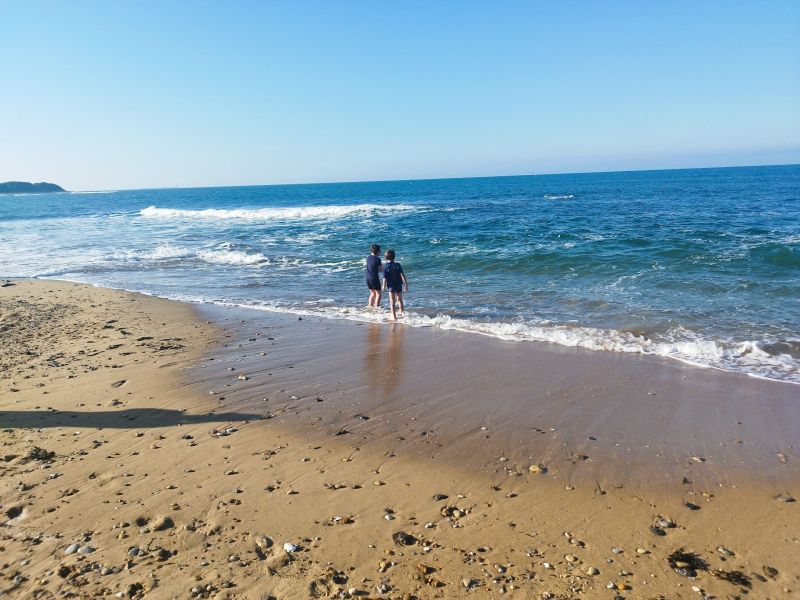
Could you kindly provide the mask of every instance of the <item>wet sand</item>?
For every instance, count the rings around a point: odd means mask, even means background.
[[[320,597],[427,598],[487,597],[568,598],[794,597],[800,587],[800,503],[791,501],[798,492],[798,387],[690,367],[664,360],[498,341],[474,335],[327,321],[178,304],[143,296],[59,282],[18,281],[0,289],[0,419],[3,442],[0,591],[13,597],[292,598]]]
[[[779,494],[784,485],[800,478],[800,386],[696,367],[665,358],[585,350],[546,344],[505,341],[470,333],[412,328],[397,324],[360,323],[205,306],[200,311],[214,321],[224,323],[230,337],[215,359],[201,367],[206,388],[225,378],[230,365],[249,379],[225,389],[224,406],[245,410],[275,409],[293,415],[280,421],[349,434],[363,445],[384,444],[451,466],[493,475],[515,470],[526,471],[533,462],[547,468],[549,478],[575,484],[595,483],[599,489],[624,485],[638,490],[675,489],[686,477],[701,487],[757,482]]]

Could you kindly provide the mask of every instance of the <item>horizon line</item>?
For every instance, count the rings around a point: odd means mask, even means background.
[[[181,186],[167,186],[132,188],[118,188],[102,190],[98,189],[90,190],[64,190],[69,193],[110,192],[193,189],[201,189],[292,186],[315,185],[386,183],[437,181],[522,177],[543,176],[635,173],[674,171],[681,171],[770,167],[800,166],[796,161],[788,163],[752,164],[695,167],[674,167],[659,169],[623,169],[588,171],[572,171],[537,173],[520,173],[496,175],[483,175],[439,177],[401,178],[354,180],[296,182],[219,185]]]

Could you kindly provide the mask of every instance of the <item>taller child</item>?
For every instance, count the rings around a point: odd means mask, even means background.
[[[368,304],[369,307],[379,307],[381,302],[381,284],[379,274],[384,269],[379,255],[381,250],[380,246],[376,244],[371,244],[371,254],[366,258],[366,283],[370,293]]]
[[[390,303],[393,320],[397,320],[396,308],[395,303],[399,301],[401,315],[404,313],[403,292],[408,292],[408,283],[404,273],[402,267],[399,263],[394,262],[395,256],[395,251],[389,248],[384,255],[387,262],[383,270],[384,275],[383,288],[389,290]]]

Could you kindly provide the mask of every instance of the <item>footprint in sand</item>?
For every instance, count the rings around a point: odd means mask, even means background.
[[[114,388],[119,388],[125,384],[126,384],[127,381],[125,380],[120,380],[111,384],[111,387]]]

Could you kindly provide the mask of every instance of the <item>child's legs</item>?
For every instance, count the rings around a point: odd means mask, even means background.
[[[403,293],[401,292],[396,292],[397,299],[400,307],[400,313],[404,313]]]
[[[395,303],[396,303],[397,292],[391,291],[392,290],[389,291],[390,305],[393,318],[397,319],[396,318],[396,307]]]
[[[380,305],[380,298],[381,294],[380,290],[374,289],[370,289],[369,306],[372,307],[376,307]]]

